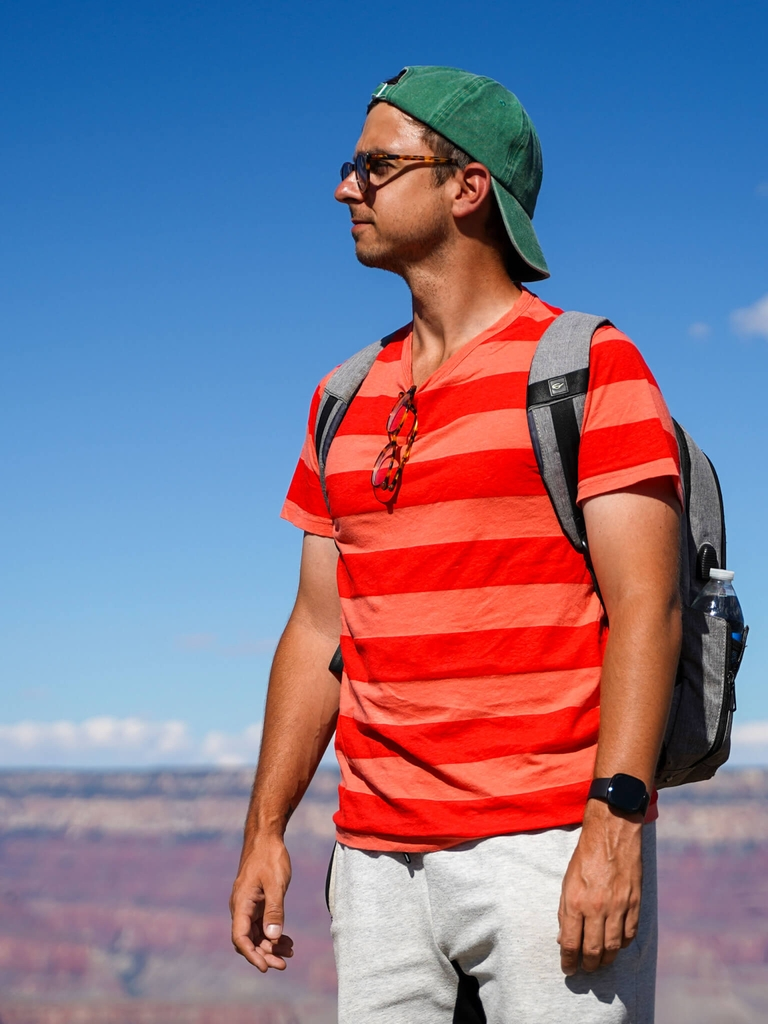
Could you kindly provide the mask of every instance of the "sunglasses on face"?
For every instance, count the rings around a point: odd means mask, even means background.
[[[370,184],[377,186],[384,184],[391,172],[391,161],[408,161],[417,162],[427,165],[457,165],[456,161],[452,159],[421,155],[407,155],[368,151],[357,154],[353,162],[346,162],[342,165],[340,173],[342,182],[354,173],[359,191],[364,194],[367,190]]]

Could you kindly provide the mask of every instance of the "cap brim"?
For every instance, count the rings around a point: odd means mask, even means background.
[[[493,177],[492,185],[507,233],[514,248],[529,269],[526,275],[520,275],[521,281],[539,281],[549,277],[550,273],[531,221],[519,202]]]

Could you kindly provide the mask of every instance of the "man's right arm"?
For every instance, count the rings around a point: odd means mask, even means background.
[[[285,969],[285,957],[291,956],[292,940],[282,934],[284,896],[292,874],[283,836],[289,819],[308,786],[334,731],[339,707],[339,681],[327,668],[339,642],[340,608],[336,576],[338,554],[334,540],[305,533],[302,552],[300,580],[295,606],[276,650],[269,683],[260,756],[246,823],[243,850],[230,902],[232,917],[232,940],[236,950],[264,974],[268,968]]]

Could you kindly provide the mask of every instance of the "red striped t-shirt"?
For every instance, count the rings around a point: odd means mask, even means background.
[[[419,430],[394,503],[384,507],[373,494],[370,470],[387,440],[385,424],[398,395],[411,386],[411,326],[402,329],[380,354],[349,409],[331,446],[326,469],[330,516],[320,486],[312,432],[325,379],[311,402],[308,435],[281,514],[301,529],[334,539],[339,549],[338,584],[342,610],[340,629],[344,666],[336,745],[341,770],[340,807],[335,817],[339,840],[363,849],[428,851],[491,835],[580,823],[594,766],[599,722],[599,683],[608,629],[585,562],[562,534],[537,468],[526,420],[526,381],[537,340],[559,312],[526,290],[506,316],[456,352],[415,390]],[[603,327],[594,335],[579,464],[578,501],[653,478],[672,477],[679,489],[678,457],[672,422],[655,381],[632,341],[613,327]]]

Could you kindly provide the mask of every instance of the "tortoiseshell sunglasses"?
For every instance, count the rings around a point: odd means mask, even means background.
[[[456,161],[452,159],[421,155],[403,155],[388,153],[367,151],[356,155],[354,162],[346,162],[342,165],[340,173],[342,182],[354,172],[359,191],[364,194],[371,182],[376,186],[383,184],[388,175],[376,170],[376,164],[385,161],[413,161],[420,162],[426,165],[456,165]]]
[[[374,493],[378,500],[386,504],[399,483],[404,466],[408,460],[417,433],[418,425],[417,411],[413,399],[416,389],[415,385],[405,392],[401,392],[397,401],[389,415],[386,428],[389,440],[375,462],[371,478]],[[410,420],[404,445],[399,443],[399,436],[407,431],[405,429]]]

